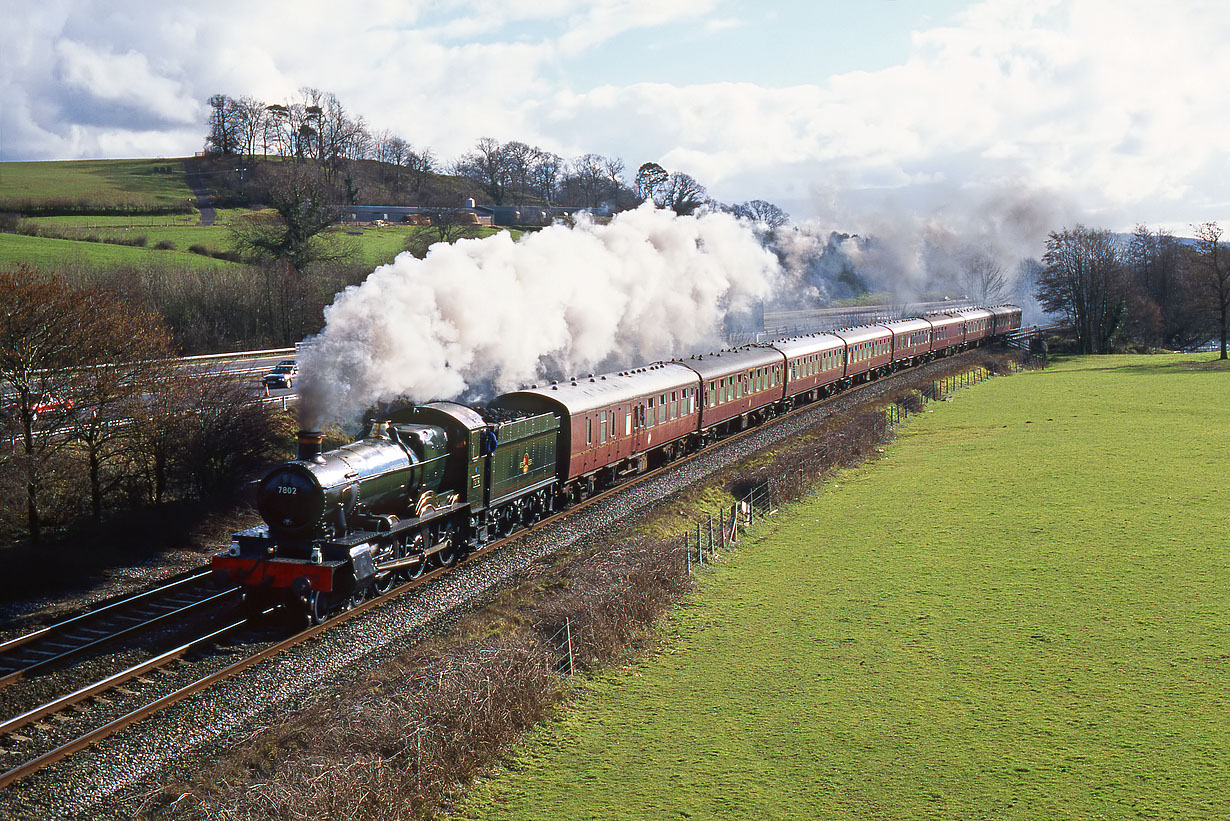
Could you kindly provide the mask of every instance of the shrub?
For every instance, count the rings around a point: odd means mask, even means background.
[[[195,243],[189,246],[188,251],[195,254],[206,256],[210,256],[211,254],[210,249],[199,243]]]
[[[922,395],[915,391],[909,391],[898,396],[895,401],[901,408],[910,413],[917,413],[922,411],[924,406],[924,400]]]
[[[159,250],[174,250],[176,246],[173,241],[164,239],[154,245],[154,249]]]

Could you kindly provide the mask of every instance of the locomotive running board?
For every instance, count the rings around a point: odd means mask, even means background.
[[[378,565],[378,570],[382,572],[388,570],[393,570],[412,565],[421,561],[430,556],[440,552],[450,546],[449,541],[444,540],[431,547],[426,549],[423,553],[386,563],[382,563]]]

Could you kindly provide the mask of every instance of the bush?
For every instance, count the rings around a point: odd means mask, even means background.
[[[895,399],[895,403],[909,413],[917,413],[922,411],[924,406],[924,400],[922,395],[915,391],[910,391],[900,395]]]
[[[164,239],[154,245],[154,250],[174,250],[176,246],[173,241]]]
[[[560,658],[558,632],[568,619],[579,667],[593,667],[626,657],[656,618],[691,586],[686,564],[668,543],[642,538],[607,546],[581,557],[556,556],[558,563],[539,562],[536,574],[460,623],[451,636],[429,642],[382,666],[349,690],[323,698],[243,742],[189,784],[170,785],[144,806],[177,804],[177,812],[196,818],[265,817],[275,806],[283,817],[375,818],[429,817],[456,787],[489,766],[532,725],[544,718],[565,694],[555,667]]]

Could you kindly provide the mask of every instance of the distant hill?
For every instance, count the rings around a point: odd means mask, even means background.
[[[184,213],[193,210],[184,161],[179,159],[136,159],[132,160],[92,160],[49,162],[0,162],[0,211],[20,213],[29,216],[47,216],[88,214],[111,215],[138,215]]]

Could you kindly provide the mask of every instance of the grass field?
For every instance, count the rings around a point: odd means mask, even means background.
[[[63,265],[116,266],[138,266],[153,264],[204,267],[234,266],[238,264],[187,252],[185,244],[174,251],[153,250],[152,246],[155,241],[151,233],[150,247],[140,247],[0,233],[0,267],[24,264],[40,268],[52,268]]]
[[[31,202],[66,201],[153,207],[171,207],[181,205],[193,195],[187,184],[182,162],[178,159],[136,159],[132,160],[96,160],[41,162],[0,162],[0,202]]]
[[[234,264],[186,253],[189,247],[199,244],[212,251],[228,251],[233,243],[225,222],[246,211],[228,210],[220,212],[219,223],[212,226],[201,226],[196,215],[189,221],[181,216],[161,217],[44,217],[28,220],[68,235],[94,235],[104,239],[146,237],[147,243],[145,247],[122,246],[49,237],[34,237],[0,233],[0,265],[22,263],[46,266],[84,261],[96,265],[165,262],[168,251],[154,249],[157,242],[168,241],[187,258],[225,265]],[[416,233],[427,232],[432,229],[409,226],[388,226],[377,228],[350,229],[361,233],[343,233],[345,240],[355,245],[357,262],[371,269],[390,262],[405,249],[408,238]],[[484,229],[484,235],[494,234],[495,229]]]
[[[979,385],[909,423],[881,460],[841,475],[736,551],[664,627],[661,651],[628,669],[600,676],[558,722],[538,732],[509,763],[510,771],[479,787],[461,810],[461,817],[491,819],[792,818],[961,819],[1230,818],[1230,559],[1226,468],[1230,461],[1230,370],[1205,357],[1090,357]]]

